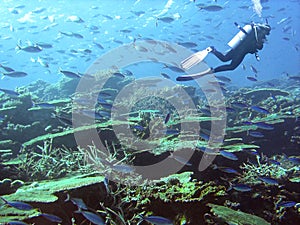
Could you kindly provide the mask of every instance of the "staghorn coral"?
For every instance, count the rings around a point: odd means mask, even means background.
[[[52,140],[48,141],[44,141],[43,146],[37,146],[38,150],[29,151],[27,150],[23,152],[24,153],[18,157],[21,159],[21,163],[16,167],[20,175],[27,180],[31,180],[53,179],[62,177],[69,173],[71,173],[74,171],[80,171],[85,172],[89,170],[88,167],[84,163],[84,156],[80,151],[76,151],[66,148],[67,147],[55,148],[52,145]]]

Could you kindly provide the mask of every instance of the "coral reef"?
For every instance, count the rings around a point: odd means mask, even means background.
[[[246,213],[239,211],[233,210],[227,207],[213,204],[209,203],[208,206],[211,207],[211,212],[217,217],[216,221],[221,220],[222,222],[226,222],[228,224],[247,225],[268,225],[272,224],[263,219],[257,216]]]

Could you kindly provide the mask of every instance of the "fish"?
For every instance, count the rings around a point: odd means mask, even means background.
[[[28,75],[26,72],[18,71],[10,71],[12,72],[1,73],[5,76],[7,76],[16,78],[20,77],[24,77]]]
[[[201,10],[212,11],[210,12],[215,11],[219,11],[223,9],[223,7],[219,5],[209,5],[207,6],[198,6],[200,10]]]
[[[72,196],[72,199],[68,193],[67,196],[67,197],[64,202],[70,201],[80,209],[87,210],[88,210],[88,208],[82,199],[78,198],[73,198]]]
[[[170,23],[174,21],[175,19],[171,17],[161,17],[156,19],[165,23]]]
[[[219,151],[220,155],[228,159],[233,160],[238,160],[237,156],[230,152],[222,150]]]
[[[292,156],[287,158],[290,162],[291,162],[297,165],[299,165],[300,163],[300,158]]]
[[[34,13],[38,14],[45,11],[47,9],[45,8],[39,7],[41,8],[37,8],[32,11],[32,13]]]
[[[161,73],[162,76],[167,79],[171,79],[171,78],[168,74],[164,73]]]
[[[76,38],[83,39],[84,38],[81,34],[72,32],[72,36]]]
[[[53,47],[53,45],[49,43],[42,42],[38,42],[35,44],[43,48],[47,48],[48,49]]]
[[[9,225],[27,225],[29,224],[21,221],[10,221],[6,224]]]
[[[17,209],[26,211],[34,209],[33,208],[30,204],[28,204],[23,202],[13,201],[8,201],[6,200],[2,197],[0,197],[4,202],[7,205]]]
[[[0,66],[2,68],[7,72],[11,72],[15,71],[15,70],[9,67],[5,66],[4,67],[1,63]]]
[[[240,108],[244,108],[248,107],[248,105],[244,103],[240,102],[233,102],[230,104],[234,107]]]
[[[190,166],[191,166],[193,165],[189,162],[187,161],[190,161],[180,156],[174,155],[171,151],[169,158],[171,158],[175,159],[175,160],[183,165]]]
[[[181,132],[179,130],[175,129],[169,129],[162,131],[165,132],[166,135],[177,135]]]
[[[187,48],[192,48],[197,47],[197,44],[193,42],[179,42],[176,44],[178,44]]]
[[[258,154],[259,156],[259,154],[256,149],[243,149],[243,152],[245,152],[249,154],[257,156]]]
[[[145,14],[145,11],[130,11],[130,12],[139,17],[144,14]]]
[[[80,208],[77,212],[76,210],[75,213],[80,213],[89,221],[96,225],[105,225],[105,223],[102,217],[101,216],[96,214],[92,212],[86,211],[82,211]]]
[[[121,29],[120,32],[125,33],[131,33],[133,31],[130,29]]]
[[[95,44],[99,49],[103,50],[105,48],[99,43],[94,41],[93,44]]]
[[[267,159],[267,162],[275,165],[280,165],[281,163],[276,160],[272,159]]]
[[[164,64],[164,68],[167,68],[175,72],[180,73],[184,73],[186,72],[182,69],[176,66],[175,66]]]
[[[283,202],[279,202],[276,206],[276,208],[280,207],[287,208],[294,207],[297,203],[293,201],[281,201]]]
[[[167,124],[170,118],[170,115],[172,114],[168,113],[165,118],[164,123]]]
[[[249,135],[253,137],[260,138],[264,137],[264,134],[260,133],[262,132],[256,131],[249,131]]]
[[[21,47],[21,46],[17,44],[16,50],[21,51],[23,51],[33,53],[37,53],[42,51],[44,49],[38,45],[33,45],[25,46]]]
[[[251,81],[255,82],[258,81],[255,77],[249,76],[246,77],[246,78]]]
[[[270,114],[270,112],[266,109],[259,106],[254,105],[250,107],[253,111],[255,111],[259,113],[266,114]]]
[[[158,216],[145,216],[147,217],[140,215],[141,219],[146,221],[152,224],[157,225],[173,225],[173,222],[169,219],[164,217]]]
[[[51,104],[52,103],[43,102],[41,103],[33,103],[33,106],[36,107],[42,108],[55,109],[55,105]]]
[[[67,77],[72,78],[81,78],[81,75],[77,74],[79,73],[76,73],[69,71],[59,69],[59,73],[61,73]]]
[[[275,127],[264,122],[256,122],[252,124],[256,125],[258,128],[265,130],[273,130],[274,128]]]
[[[258,73],[257,69],[253,66],[251,64],[250,66],[251,70],[256,74]]]
[[[139,125],[135,125],[134,124],[133,129],[140,131],[144,131],[145,129],[143,126]]]
[[[268,184],[273,185],[278,185],[279,184],[277,180],[270,177],[265,176],[261,177],[263,176],[259,176],[258,179]]]
[[[12,90],[6,89],[4,89],[0,88],[0,91],[4,92],[4,93],[14,97],[16,97],[20,95],[18,92]]]
[[[46,213],[42,213],[38,215],[41,216],[52,222],[58,223],[62,223],[63,220],[59,217],[58,216]]]
[[[219,80],[223,81],[224,82],[228,82],[226,83],[231,82],[231,79],[225,76],[220,76],[216,75],[215,77]]]
[[[240,173],[236,170],[232,168],[226,167],[218,167],[216,168],[223,172],[231,174],[235,174],[240,175]]]
[[[253,189],[249,186],[244,184],[233,184],[232,187],[234,190],[241,192],[248,192],[252,190]]]

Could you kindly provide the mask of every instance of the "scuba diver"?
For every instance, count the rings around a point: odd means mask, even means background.
[[[233,70],[242,62],[246,54],[250,53],[255,55],[255,56],[258,61],[260,60],[257,52],[263,48],[263,45],[266,40],[266,35],[270,34],[271,27],[268,23],[262,24],[258,24],[254,23],[248,24],[243,27],[239,26],[236,22],[234,24],[238,27],[240,31],[235,36],[228,44],[231,48],[227,51],[225,55],[218,51],[212,46],[207,48],[204,50],[197,52],[190,56],[186,59],[181,62],[181,67],[184,69],[188,69],[201,62],[210,53],[214,54],[217,58],[223,62],[231,61],[231,63],[226,65],[222,65],[215,68],[210,68],[202,72],[194,74],[180,76],[175,80],[180,81],[186,81],[195,79],[205,75],[224,71]]]

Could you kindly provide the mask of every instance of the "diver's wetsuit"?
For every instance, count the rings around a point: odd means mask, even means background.
[[[234,70],[243,60],[246,54],[250,53],[252,54],[257,53],[257,50],[261,50],[263,47],[263,42],[266,37],[266,35],[264,32],[260,32],[261,27],[257,27],[257,36],[256,38],[254,29],[248,34],[247,35],[245,39],[235,48],[231,49],[224,55],[213,47],[210,48],[214,49],[210,52],[212,53],[219,59],[223,62],[226,62],[231,60],[231,63],[226,65],[219,66],[213,69],[213,72],[219,72],[223,71]]]

